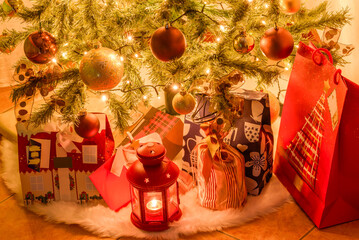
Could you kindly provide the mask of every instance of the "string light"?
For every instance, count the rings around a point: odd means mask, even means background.
[[[262,20],[261,22],[264,26],[266,24],[265,20]]]
[[[180,87],[176,84],[175,84],[172,86],[173,90],[178,90],[179,88]]]
[[[256,58],[256,61],[259,61],[259,58]]]
[[[57,62],[56,58],[53,58],[52,61],[53,63],[57,63]]]
[[[128,35],[127,39],[130,41],[134,40],[133,39],[133,36],[132,35]]]
[[[225,26],[221,25],[219,26],[221,31],[224,32],[226,30]]]
[[[267,3],[263,6],[266,8],[270,7],[269,6]]]
[[[135,58],[138,58],[139,56],[136,52],[134,55]]]
[[[215,41],[220,42],[221,39],[219,37],[215,39],[217,40]]]
[[[65,44],[64,42],[64,46],[68,46],[68,45],[67,41]]]
[[[252,3],[254,1],[252,0],[246,0],[250,3]]]
[[[123,55],[122,57],[121,55],[120,59],[123,63],[124,60]]]
[[[157,99],[161,99],[161,97],[159,96],[157,96]]]
[[[85,55],[89,52],[85,51],[84,54]]]
[[[210,70],[209,67],[206,71],[207,74],[210,74]]]
[[[131,82],[128,80],[125,82],[128,84]]]
[[[101,99],[104,103],[105,102],[108,100],[107,94],[103,94],[101,95]]]
[[[143,99],[146,100],[147,98],[146,94],[145,96],[144,94]]]
[[[62,55],[63,58],[67,58],[67,52],[63,52]]]

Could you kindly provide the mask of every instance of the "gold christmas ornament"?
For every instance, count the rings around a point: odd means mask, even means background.
[[[195,107],[196,103],[196,101],[192,94],[188,93],[185,91],[181,91],[175,95],[172,102],[173,108],[177,113],[182,114],[184,115],[189,113],[192,112]]]
[[[86,85],[90,88],[94,90],[108,90],[113,88],[119,84],[123,75],[124,71],[124,65],[119,56],[114,50],[103,47],[99,47],[91,50],[82,58],[79,69],[81,78]]]
[[[254,39],[252,36],[248,36],[245,32],[242,32],[234,38],[233,42],[233,46],[236,52],[244,54],[248,53],[253,50],[255,43]]]

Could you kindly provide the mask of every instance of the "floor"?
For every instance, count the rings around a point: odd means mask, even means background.
[[[359,239],[359,220],[343,224],[322,230],[318,230],[298,206],[293,202],[285,204],[276,212],[259,219],[253,221],[243,226],[210,233],[204,233],[181,238],[194,240],[209,239],[223,240],[238,239],[244,240],[249,239],[286,239],[290,240],[295,239],[316,240],[333,239],[337,240],[354,239]],[[45,239],[58,240],[62,239],[75,240],[82,240],[109,239],[111,238],[99,238],[76,225],[56,224],[47,222],[42,218],[28,211],[17,204],[16,195],[11,193],[6,187],[0,177],[0,239],[5,240],[14,240],[18,239],[25,240],[41,240]],[[129,240],[133,238],[120,238],[125,240]]]

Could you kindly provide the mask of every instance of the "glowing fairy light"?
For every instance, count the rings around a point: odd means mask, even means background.
[[[127,39],[130,41],[134,40],[133,39],[133,36],[132,35],[128,35]]]
[[[210,74],[210,72],[211,72],[209,68],[206,70],[207,75],[208,74]]]
[[[225,26],[221,25],[219,26],[221,31],[224,32],[226,30]]]
[[[139,56],[136,52],[134,55],[135,58],[138,58]]]
[[[103,94],[101,95],[101,99],[104,103],[105,102],[108,100],[107,94]]]
[[[53,63],[57,63],[57,62],[56,58],[53,58],[52,61]]]
[[[264,5],[265,8],[269,8],[269,6],[267,3],[265,4]]]
[[[144,94],[143,99],[146,100],[147,98],[146,94],[145,96]]]
[[[252,3],[254,1],[252,0],[246,0],[250,3]]]
[[[64,42],[64,46],[68,46],[68,45],[67,41],[65,44]]]
[[[159,96],[157,96],[157,99],[161,99],[161,97]]]
[[[121,56],[120,59],[123,63],[124,60],[124,57]]]
[[[265,20],[262,20],[261,22],[264,26],[266,24]]]
[[[128,80],[125,82],[128,84],[131,82]]]
[[[67,52],[63,52],[62,55],[63,58],[67,58]]]
[[[178,90],[179,88],[180,87],[176,84],[175,84],[172,86],[173,90]]]
[[[215,41],[220,42],[221,39],[219,37],[215,39],[217,40]]]
[[[89,52],[85,51],[84,54],[85,55]]]

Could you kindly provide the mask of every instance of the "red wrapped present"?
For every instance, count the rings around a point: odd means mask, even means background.
[[[333,66],[330,52],[325,49],[316,49],[314,45],[310,46],[300,43],[295,60],[290,78],[283,109],[276,156],[274,163],[274,172],[317,227],[321,228],[352,220],[359,219],[359,174],[359,162],[355,152],[359,144],[359,133],[357,126],[359,119],[359,86],[340,75],[341,71]],[[325,51],[329,61],[321,52]]]
[[[23,196],[26,205],[31,199],[45,202],[57,200],[82,202],[101,198],[101,197],[89,178],[90,174],[104,163],[108,159],[112,156],[114,145],[113,135],[106,115],[102,113],[95,113],[99,120],[100,126],[98,133],[92,138],[84,139],[77,135],[72,126],[65,126],[52,122],[37,128],[27,128],[26,124],[17,123],[18,139],[19,168],[22,186]]]
[[[162,141],[158,133],[154,133],[146,136],[138,140],[133,142],[117,148],[116,154],[89,176],[91,180],[107,204],[112,210],[117,211],[128,204],[131,200],[130,191],[130,186],[128,181],[126,177],[127,169],[138,159],[137,157],[135,148],[141,144],[149,142],[158,142],[162,144]]]

